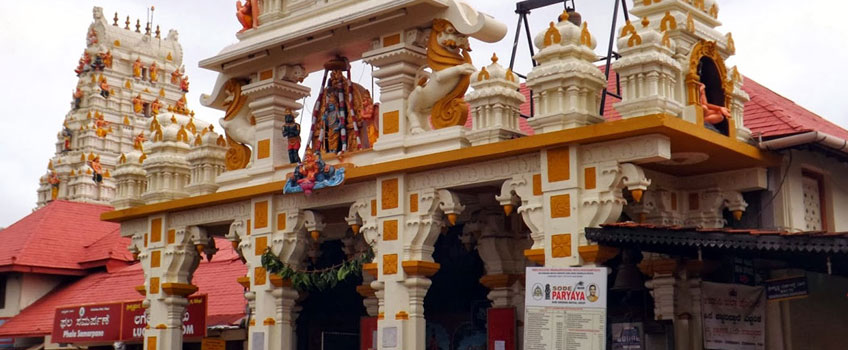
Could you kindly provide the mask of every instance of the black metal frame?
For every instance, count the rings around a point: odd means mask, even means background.
[[[526,75],[520,74],[513,71],[516,55],[522,27],[522,22],[525,31],[533,68],[537,66],[537,64],[533,57],[535,53],[527,16],[530,14],[531,10],[549,6],[555,4],[562,3],[566,11],[574,11],[574,0],[524,0],[516,3],[516,8],[515,13],[519,15],[514,39],[509,67],[509,70],[520,77],[526,80]],[[534,91],[530,90],[530,116],[522,115],[522,117],[527,118],[533,117],[534,113],[533,92]],[[571,4],[570,8],[568,5],[569,1]]]
[[[613,58],[617,59],[621,57],[617,52],[613,51],[619,7],[621,6],[625,21],[629,21],[629,17],[626,0],[616,0],[614,7],[609,40],[608,45],[607,56],[601,59],[605,61],[605,70],[604,72],[607,83],[608,82],[610,74],[611,63]],[[606,99],[608,95],[617,98],[621,101],[621,91],[618,73],[616,73],[616,93],[614,94],[608,91],[608,84],[604,88],[601,96],[600,107],[600,115],[603,116],[605,109]]]
[[[575,0],[527,0],[517,2],[515,13],[519,16],[516,28],[509,67],[510,71],[513,70],[520,36],[523,27],[527,37],[529,51],[533,67],[537,67],[537,63],[533,57],[535,54],[528,21],[528,16],[532,10],[548,6],[559,3],[562,3],[566,11],[571,12],[575,11]],[[625,21],[629,21],[629,17],[626,0],[615,0],[611,27],[607,50],[607,55],[598,61],[605,61],[605,70],[604,70],[606,81],[609,80],[611,64],[613,60],[621,57],[618,53],[613,50],[619,9],[621,6]],[[621,100],[621,90],[617,72],[616,72],[616,93],[609,92],[608,85],[604,87],[601,97],[600,110],[600,116],[604,115],[605,106],[607,95]],[[535,110],[533,100],[533,91],[530,89],[530,116],[522,115],[522,117],[527,118],[533,117]],[[526,80],[526,75],[521,74],[513,71],[513,73]]]

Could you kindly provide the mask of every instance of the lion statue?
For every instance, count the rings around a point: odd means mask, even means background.
[[[470,84],[470,77],[476,70],[471,61],[468,37],[460,32],[448,21],[444,19],[435,19],[429,37],[427,49],[427,64],[433,72],[429,74],[429,79],[420,79],[420,83],[410,94],[408,100],[407,116],[412,134],[418,134],[429,128],[431,122],[433,128],[438,129],[458,125],[464,125],[468,116],[468,104],[464,101],[463,97]],[[426,119],[431,115],[430,124]]]
[[[223,89],[227,95],[223,103],[226,108],[225,117],[220,119],[219,122],[226,131],[226,138],[228,146],[228,150],[226,154],[226,164],[227,170],[238,170],[246,167],[250,161],[251,157],[251,150],[247,145],[252,144],[254,137],[254,130],[248,109],[244,107],[246,99],[241,90],[243,83],[236,79],[231,79],[225,84]]]

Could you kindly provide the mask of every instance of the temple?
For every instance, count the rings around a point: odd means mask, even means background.
[[[219,74],[215,86],[205,86],[201,104],[220,110],[222,135],[193,117],[184,100],[181,52],[174,30],[165,38],[107,23],[97,7],[79,70],[81,97],[73,102],[39,193],[39,206],[64,199],[113,205],[99,218],[118,225],[140,277],[133,289],[143,297],[147,326],[132,344],[146,350],[179,350],[188,346],[184,316],[200,294],[210,303],[247,306],[240,320],[221,310],[231,333],[215,333],[231,349],[408,349],[778,349],[839,347],[846,324],[844,298],[848,261],[848,219],[836,215],[848,207],[845,180],[848,132],[752,81],[725,63],[736,51],[732,35],[721,30],[717,0],[637,0],[613,36],[619,57],[604,72],[594,51],[604,38],[594,35],[573,9],[549,20],[532,38],[534,67],[525,75],[514,72],[493,54],[490,62],[472,62],[469,52],[476,41],[497,42],[505,37],[507,25],[459,0],[286,1],[238,1],[239,40],[198,64]],[[552,286],[530,281],[540,273],[591,274],[600,282]],[[379,96],[350,79],[350,62],[360,60],[371,65]],[[208,292],[215,284],[237,286],[244,294]],[[12,318],[0,334],[20,336],[20,325]],[[309,115],[300,116],[304,96],[317,97]],[[301,83],[311,73],[324,77],[315,90]],[[216,277],[209,271],[225,263],[242,265]],[[729,312],[721,298],[748,303]],[[583,300],[544,307],[537,305],[552,300]],[[100,182],[94,169],[98,155],[103,169]]]

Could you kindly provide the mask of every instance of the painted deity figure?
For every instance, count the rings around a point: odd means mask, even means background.
[[[81,90],[79,86],[78,85],[72,95],[74,102],[74,108],[75,110],[80,108],[82,99],[84,95],[83,91]]]
[[[153,82],[157,82],[158,80],[158,67],[156,63],[157,62],[152,62],[149,68],[149,73],[150,81]]]
[[[142,64],[140,58],[137,58],[133,64],[132,68],[133,70],[133,76],[136,78],[141,78],[142,74]]]
[[[291,109],[286,109],[285,122],[282,133],[287,139],[287,148],[289,159],[292,164],[301,162],[298,152],[301,145],[300,131],[300,125],[294,121],[295,119]]]
[[[51,172],[48,178],[48,182],[51,186],[51,200],[56,200],[58,196],[60,183],[60,180],[58,176],[55,171],[51,171]]]
[[[189,90],[189,85],[188,76],[185,76],[180,79],[180,89],[184,92],[188,92]]]
[[[97,71],[101,71],[104,69],[105,65],[103,58],[100,54],[94,56],[93,62],[91,64],[91,69]]]
[[[107,129],[109,123],[105,120],[103,115],[99,113],[97,113],[94,123],[96,128],[96,132],[97,136],[102,138],[106,136],[109,131],[109,129]]]
[[[171,73],[171,77],[170,82],[175,85],[178,85],[180,82],[182,75],[180,71],[180,69],[176,69]]]
[[[78,62],[78,65],[76,69],[75,68],[75,73],[79,76],[83,73],[88,72],[90,69],[89,64],[91,63],[91,59],[90,55],[86,52],[85,51]]]
[[[141,97],[140,93],[132,99],[134,113],[142,113],[143,111],[143,101]]]
[[[92,160],[87,163],[91,169],[93,173],[92,180],[97,184],[101,183],[103,178],[102,173],[102,166],[100,160],[100,156],[98,155]]]
[[[180,99],[176,101],[176,106],[175,104],[174,112],[181,113],[185,113],[187,112],[186,103],[187,105],[187,100],[185,95],[183,95]]]
[[[297,183],[306,194],[311,194],[312,190],[314,187],[316,179],[316,175],[318,172],[318,166],[315,155],[311,148],[308,148],[305,153],[303,163],[298,166],[298,170],[300,178],[296,180]]]
[[[69,128],[66,123],[63,127],[62,133],[61,134],[63,138],[63,146],[62,153],[67,152],[71,150],[71,142],[73,133],[72,132],[70,128]]]
[[[253,11],[253,0],[245,0],[243,5],[241,1],[237,0],[236,3],[236,15],[238,20],[243,28],[238,32],[240,33],[252,28],[253,28],[254,24]]]
[[[141,132],[134,138],[133,145],[134,149],[138,150],[143,153],[144,152],[143,147],[143,143],[145,140],[144,134],[145,133]]]
[[[156,98],[151,104],[151,114],[154,116],[158,115],[160,108],[162,107],[162,103],[160,102],[158,98]]]
[[[346,122],[345,113],[341,108],[343,108],[335,94],[330,94],[328,104],[324,116],[324,120],[327,121],[327,125],[329,130],[328,135],[328,152],[337,153],[341,153],[347,149],[347,130],[345,126]]]
[[[706,94],[706,86],[702,83],[698,81],[699,89],[699,102],[704,112],[704,121],[710,124],[714,125],[722,122],[725,118],[729,118],[731,116],[729,110],[723,106],[715,105],[708,102]]]
[[[102,54],[103,58],[103,62],[107,69],[108,68],[112,68],[113,61],[113,57],[110,50],[106,50],[108,51]]]
[[[99,83],[100,93],[100,95],[104,97],[104,98],[108,98],[110,94],[110,87],[106,79],[106,78],[101,76]]]

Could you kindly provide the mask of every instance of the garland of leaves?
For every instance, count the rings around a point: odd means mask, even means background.
[[[283,278],[291,281],[294,288],[301,291],[322,291],[334,288],[339,283],[353,276],[357,276],[361,274],[363,264],[371,262],[375,256],[370,246],[366,251],[343,262],[324,269],[308,270],[298,270],[284,263],[267,248],[261,260],[263,266],[267,272],[275,274]]]

